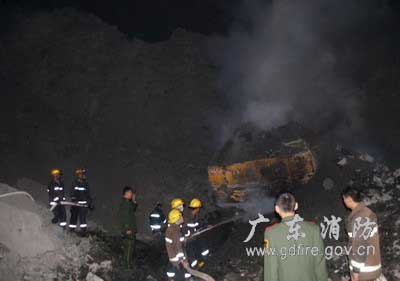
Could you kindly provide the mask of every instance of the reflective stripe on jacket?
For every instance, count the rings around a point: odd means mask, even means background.
[[[351,252],[350,250],[349,261],[350,271],[354,273],[359,273],[359,280],[376,280],[381,274],[381,258],[380,254],[379,231],[377,216],[367,207],[364,204],[360,203],[351,213],[347,221],[347,228]]]
[[[165,244],[169,259],[173,266],[177,267],[181,261],[185,260],[186,258],[183,247],[184,239],[184,237],[181,231],[181,226],[176,224],[169,224],[165,234]]]

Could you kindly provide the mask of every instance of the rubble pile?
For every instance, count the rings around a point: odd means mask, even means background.
[[[388,280],[398,280],[400,276],[400,266],[398,262],[400,258],[400,211],[398,207],[400,199],[400,169],[392,169],[383,163],[375,161],[373,157],[365,153],[361,154],[350,154],[346,157],[350,160],[344,168],[353,170],[353,177],[348,181],[349,185],[353,185],[359,187],[363,192],[365,196],[364,202],[373,210],[375,211],[378,217],[380,230],[383,265],[383,269]]]
[[[107,277],[112,268],[111,261],[100,259],[98,267],[93,264],[97,263],[90,254],[93,249],[98,247],[94,241],[93,237],[79,237],[50,223],[51,219],[51,212],[43,205],[34,201],[20,191],[4,184],[0,184],[0,224],[2,230],[0,234],[0,279],[5,281],[14,280],[41,280],[45,281],[60,280],[83,280],[89,271],[91,278],[97,273]],[[103,280],[112,280],[111,279],[90,279],[98,281]]]

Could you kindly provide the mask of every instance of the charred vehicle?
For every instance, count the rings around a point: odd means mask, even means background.
[[[252,192],[263,190],[270,191],[276,191],[282,188],[286,188],[306,184],[312,179],[316,172],[317,168],[316,160],[312,151],[306,141],[302,138],[294,138],[297,134],[292,135],[292,140],[286,140],[278,134],[275,137],[276,132],[265,132],[259,131],[252,127],[245,127],[236,131],[232,139],[229,140],[222,150],[216,165],[212,165],[208,167],[208,175],[210,184],[214,190],[214,194],[218,202],[244,202]]]

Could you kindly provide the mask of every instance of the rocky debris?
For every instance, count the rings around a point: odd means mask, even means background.
[[[340,166],[344,166],[347,165],[347,161],[348,163],[347,158],[342,158],[341,160],[336,163]]]
[[[19,191],[8,186],[0,185],[0,197],[0,221],[0,242],[17,254],[22,257],[33,257],[44,253],[48,251],[54,251],[57,247],[57,239],[44,230],[44,222],[38,211],[36,203],[24,193],[16,193]]]
[[[91,280],[96,277],[92,277],[98,275],[104,277],[105,280],[111,280],[111,275],[113,270],[112,261],[110,260],[105,260],[100,263],[100,264],[95,262],[91,263],[88,268],[89,272],[86,278],[87,281],[89,277],[90,281]]]
[[[91,272],[89,272],[86,277],[86,281],[104,281],[103,279],[96,275]]]
[[[25,191],[29,193],[35,200],[43,204],[43,205],[47,205],[48,203],[48,196],[47,191],[46,193],[47,188],[46,184],[43,184],[28,178],[23,178],[17,179],[16,188],[19,190]]]
[[[58,249],[49,251],[34,257],[21,257],[5,246],[0,247],[0,272],[10,280],[72,280],[90,280],[94,281],[129,280],[133,275],[140,280],[159,280],[163,278],[167,264],[167,259],[160,258],[161,248],[138,242],[137,257],[134,268],[130,271],[124,268],[121,257],[120,242],[118,238],[101,231],[92,234],[87,238],[78,237],[65,232],[55,226],[47,224],[50,220],[51,216],[46,208],[38,206],[38,213],[45,221],[43,231],[60,240]],[[336,169],[342,176],[342,183],[338,182],[339,177],[334,174],[328,176],[322,169],[323,175],[317,177],[313,184],[325,193],[329,193],[331,199],[336,193],[340,194],[340,188],[344,184],[355,185],[363,189],[366,196],[366,202],[377,214],[379,218],[382,241],[384,271],[389,281],[395,280],[399,273],[399,268],[397,262],[400,257],[400,226],[399,211],[396,207],[400,196],[399,180],[395,172],[387,166],[376,161],[370,162],[354,157],[347,150],[346,157],[350,161],[344,166],[336,166],[336,159],[344,156],[339,150],[332,158],[332,169]],[[252,241],[244,245],[243,240],[248,234],[249,228],[248,221],[244,222],[236,222],[224,241],[207,262],[203,271],[219,279],[229,281],[243,280],[248,281],[256,280],[262,276],[263,266],[262,257],[249,257],[244,250],[245,246],[259,246],[262,242],[262,236],[265,225],[257,226],[256,234]],[[334,256],[327,261],[332,281],[349,280],[347,260],[345,256]],[[334,245],[346,245],[346,239],[341,239]],[[2,187],[9,192],[15,190],[8,186]]]
[[[374,157],[373,157],[367,153],[364,153],[360,155],[359,158],[360,160],[365,161],[371,163],[373,163],[375,161]]]
[[[26,196],[19,195],[0,199],[0,225],[2,230],[0,234],[0,280],[19,280],[46,281],[83,280],[89,270],[91,264],[97,264],[99,273],[109,278],[101,280],[111,280],[112,261],[106,259],[98,260],[88,255],[93,249],[98,247],[93,236],[81,237],[50,223],[52,216],[47,207],[33,201]],[[0,183],[0,195],[19,190]]]
[[[398,198],[400,198],[399,181],[399,169],[393,170],[383,163],[376,161],[373,157],[366,153],[361,153],[352,152],[347,149],[345,154],[343,148],[336,151],[339,158],[346,154],[346,159],[350,159],[346,166],[342,166],[345,184],[355,186],[362,190],[364,197],[364,202],[377,213],[380,225],[380,229],[383,265],[384,273],[388,280],[397,280],[398,266],[396,260],[400,259],[399,243],[400,225],[396,223],[400,213],[398,206]],[[333,274],[334,280],[349,280],[348,273],[348,266],[345,257],[335,257],[328,263]],[[346,241],[342,240],[337,243],[344,245]]]

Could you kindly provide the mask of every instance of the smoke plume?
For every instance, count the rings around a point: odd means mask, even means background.
[[[359,24],[361,19],[353,17],[356,7],[349,4],[344,7],[336,1],[319,1],[315,0],[303,1],[294,1],[281,0],[262,4],[258,1],[246,1],[241,10],[243,20],[235,26],[227,38],[214,38],[213,44],[221,46],[220,52],[214,52],[221,68],[220,91],[224,92],[230,101],[231,111],[228,118],[230,126],[235,126],[239,123],[252,122],[265,130],[283,125],[289,121],[297,121],[310,128],[318,128],[343,124],[351,128],[360,127],[359,111],[359,98],[362,94],[346,76],[340,74],[342,64],[339,53],[335,48],[335,36],[350,27]]]

